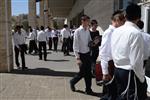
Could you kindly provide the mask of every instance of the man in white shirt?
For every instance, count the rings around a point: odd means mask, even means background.
[[[19,57],[19,53],[22,53],[20,54],[21,56],[22,66],[22,70],[27,69],[25,62],[25,48],[26,50],[25,45],[25,36],[21,31],[21,27],[20,26],[16,26],[15,29],[15,33],[13,35],[14,44],[15,48],[14,46],[15,51],[14,49],[15,53],[15,62],[18,68],[19,69],[20,69],[20,65],[18,57]]]
[[[47,39],[47,35],[44,31],[44,27],[42,25],[41,27],[41,31],[38,32],[37,40],[39,43],[39,60],[42,60],[42,48],[44,52],[44,61],[48,60],[47,59],[47,52],[46,45]]]
[[[68,29],[68,25],[65,24],[63,29],[61,31],[62,39],[63,45],[62,43],[63,47],[63,51],[65,56],[68,55],[69,55],[69,45],[70,35],[70,31]]]
[[[150,41],[150,34],[149,34],[145,32],[142,31],[144,30],[142,30],[144,26],[144,22],[140,20],[137,22],[137,26],[141,29],[142,36],[144,41],[144,65],[145,65],[147,60],[149,59],[150,55],[150,43],[149,45]]]
[[[91,64],[90,51],[90,47],[89,49],[88,45],[91,40],[89,28],[89,24],[90,18],[88,16],[84,15],[81,17],[81,21],[82,25],[79,28],[75,30],[74,37],[73,49],[75,54],[76,60],[80,70],[79,71],[77,75],[70,81],[71,90],[74,91],[75,91],[75,85],[80,79],[84,78],[86,87],[85,93],[87,94],[91,94],[93,93],[91,87],[92,76],[91,73]]]
[[[114,30],[124,24],[125,20],[125,18],[123,12],[118,10],[119,11],[117,11],[113,13],[111,18],[112,22],[111,26],[110,24],[109,27],[104,33],[102,37],[102,41],[101,45],[99,49],[100,49],[99,53],[101,64],[103,76],[105,76],[102,78],[106,80],[103,81],[106,81],[111,80],[111,79],[113,75],[114,70],[108,71],[108,66],[109,68],[113,65],[109,65],[109,62],[111,62],[112,58],[107,56],[110,55],[111,51],[111,37]],[[111,98],[111,99],[115,98],[113,94],[114,94],[114,91],[112,91],[112,88],[114,83],[110,84],[112,85],[106,86],[104,84],[103,93],[104,94],[105,94],[103,98],[103,99],[106,98]],[[111,69],[113,69],[112,67]]]
[[[29,28],[29,30],[30,32],[28,37],[30,41],[29,42],[29,52],[27,53],[31,54],[33,51],[33,49],[35,54],[36,54],[38,50],[36,42],[36,35],[35,31],[32,30],[32,28]]]
[[[57,51],[58,41],[58,33],[55,28],[54,30],[53,28],[51,35],[52,33],[52,38],[54,47],[54,51],[58,52]]]
[[[127,6],[126,11],[126,18],[127,20],[124,25],[116,29],[115,30],[112,35],[111,42],[111,55],[110,55],[107,57],[112,56],[113,61],[115,66],[114,79],[116,82],[117,86],[115,90],[116,91],[119,93],[117,94],[120,99],[118,100],[145,100],[146,98],[146,93],[140,92],[141,83],[142,84],[143,84],[145,80],[145,74],[143,66],[143,58],[144,54],[143,39],[140,31],[137,25],[135,24],[140,20],[141,16],[141,9],[138,5],[132,4],[131,4]]]
[[[49,50],[52,50],[52,29],[49,27],[47,27],[47,29],[45,31],[47,35],[48,39],[48,42]]]

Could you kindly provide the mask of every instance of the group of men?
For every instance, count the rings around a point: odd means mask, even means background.
[[[102,35],[102,40],[101,45],[99,48],[100,63],[102,70],[103,75],[103,79],[106,83],[104,85],[105,95],[100,99],[103,100],[145,100],[147,97],[147,85],[145,77],[145,71],[144,64],[143,64],[148,58],[150,54],[149,42],[150,40],[150,35],[141,31],[142,23],[140,19],[141,17],[141,9],[138,5],[134,4],[129,4],[126,9],[126,13],[125,14],[121,11],[116,11],[112,16],[112,23],[106,31],[105,31],[103,37]],[[86,87],[85,92],[87,94],[92,94],[93,92],[91,88],[92,82],[91,68],[91,64],[89,42],[91,41],[91,37],[89,28],[89,24],[90,18],[85,15],[81,17],[81,26],[77,29],[75,30],[74,37],[74,42],[73,47],[76,59],[76,62],[80,69],[78,73],[74,78],[70,80],[70,87],[72,91],[76,91],[75,84],[82,78],[84,78]],[[113,63],[114,67],[113,74],[110,75],[109,65],[109,61],[113,61]]]
[[[100,58],[100,63],[102,70],[103,76],[103,80],[107,82],[104,86],[105,95],[100,100],[145,100],[147,97],[146,91],[147,87],[145,76],[145,72],[144,63],[148,58],[150,54],[150,48],[149,44],[150,39],[150,35],[142,32],[141,30],[143,27],[143,22],[140,20],[141,16],[141,9],[138,5],[134,4],[129,4],[126,9],[126,15],[121,11],[117,11],[111,16],[112,23],[109,27],[104,33],[102,37],[102,41],[100,42],[98,41],[99,33],[96,29],[97,25],[98,24],[96,20],[92,20],[91,25],[92,26],[91,31],[89,26],[90,18],[86,15],[81,16],[81,26],[75,30],[73,40],[73,48],[76,60],[76,62],[79,67],[79,71],[77,75],[70,80],[70,86],[72,91],[76,91],[75,85],[80,79],[84,78],[86,87],[85,92],[87,94],[92,94],[93,92],[91,88],[92,84],[92,78],[91,67],[92,63],[96,63],[96,57]],[[37,36],[35,35],[33,30],[30,28],[30,45],[29,53],[31,53],[35,48],[35,52],[39,52],[39,60],[43,60],[42,53],[42,49],[44,52],[44,60],[47,61],[47,47],[46,45],[48,40],[49,48],[51,51],[52,47],[52,39],[54,43],[54,50],[57,51],[58,35],[55,31],[52,38],[52,32],[51,28],[47,28],[45,31],[43,26],[41,26],[39,31],[37,32]],[[16,26],[15,31],[13,35],[14,41],[15,59],[17,67],[20,68],[20,64],[18,59],[19,53],[21,53],[22,63],[22,69],[26,69],[24,52],[25,50],[25,34],[21,30],[21,26]],[[69,40],[71,35],[67,25],[64,25],[64,27],[61,31],[63,45],[62,48],[65,55],[69,55]],[[113,75],[109,72],[109,61],[113,61],[114,66]],[[93,42],[94,47],[90,47],[89,43],[96,38],[98,39]],[[37,48],[35,38],[38,42],[38,50]],[[93,58],[91,62],[91,54]],[[98,53],[99,55],[101,57],[98,57]],[[92,50],[92,55],[91,53]]]
[[[71,42],[73,38],[72,37],[73,35],[72,30],[71,30],[67,27],[69,26],[65,24],[62,30],[59,33],[57,30],[49,28],[48,26],[45,30],[44,26],[41,26],[39,30],[39,28],[35,29],[31,27],[28,28],[29,33],[27,35],[27,32],[21,26],[17,25],[14,30],[13,35],[14,44],[15,50],[14,48],[15,54],[15,61],[18,69],[21,69],[19,61],[19,53],[21,54],[22,66],[22,70],[27,69],[26,65],[25,64],[25,54],[38,54],[39,56],[39,60],[45,59],[43,60],[46,61],[47,61],[47,46],[49,50],[52,50],[52,46],[54,47],[53,51],[57,52],[58,43],[59,39],[59,37],[62,43],[62,50],[65,56],[69,55],[69,51],[71,51],[71,47],[73,44]],[[26,44],[26,39],[29,39],[29,45]],[[43,55],[45,56],[43,58],[42,54]],[[28,53],[27,51],[28,48]],[[47,45],[48,43],[48,47]],[[42,52],[43,50],[43,53]]]

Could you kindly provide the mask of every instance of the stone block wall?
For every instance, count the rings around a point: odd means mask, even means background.
[[[13,69],[13,58],[12,45],[12,41],[11,26],[11,0],[0,0],[1,4],[0,2],[0,72],[8,72]]]
[[[110,19],[112,14],[114,10],[113,9],[113,0],[91,0],[84,8],[84,13],[89,16],[92,18],[90,19],[96,19],[98,22],[100,27],[104,30],[107,30],[105,29],[109,27],[107,26],[111,23],[111,19]]]

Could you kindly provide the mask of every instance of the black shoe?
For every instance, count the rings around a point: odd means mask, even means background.
[[[67,54],[64,54],[64,56],[67,56]]]
[[[22,67],[22,70],[24,70],[28,69],[28,67]]]
[[[47,61],[47,59],[44,59],[44,61]]]
[[[70,82],[70,87],[73,92],[75,92],[75,86],[73,85],[71,81]]]
[[[42,58],[39,58],[39,60],[42,60]]]
[[[85,94],[89,95],[93,95],[94,93],[91,88],[90,90],[86,90],[85,93]]]

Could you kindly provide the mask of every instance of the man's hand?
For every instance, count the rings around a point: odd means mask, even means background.
[[[78,57],[76,61],[76,62],[79,67],[81,66],[82,62]]]
[[[108,74],[104,75],[103,74],[103,79],[104,81],[108,81],[112,79],[112,77]]]

